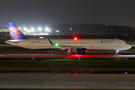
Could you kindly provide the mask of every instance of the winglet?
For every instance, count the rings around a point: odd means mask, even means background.
[[[54,45],[50,39],[49,37],[48,39],[51,45]]]

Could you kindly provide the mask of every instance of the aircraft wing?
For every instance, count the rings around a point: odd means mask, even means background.
[[[84,48],[81,46],[69,46],[63,45],[59,45],[58,49],[59,48],[62,50],[73,49]]]
[[[51,44],[59,48],[61,49],[59,50],[63,50],[72,49],[83,48],[82,46],[75,46],[63,45],[54,44],[50,39],[49,37],[48,39],[50,43]]]

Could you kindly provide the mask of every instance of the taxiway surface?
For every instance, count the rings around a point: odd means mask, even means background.
[[[80,55],[71,55],[68,57],[64,54],[53,54],[55,55],[51,54],[0,54],[0,58],[70,58],[74,59],[79,58],[135,58],[135,55],[119,55],[105,54],[94,54]]]
[[[135,89],[135,74],[67,74],[54,74],[34,73],[0,73],[0,89]]]

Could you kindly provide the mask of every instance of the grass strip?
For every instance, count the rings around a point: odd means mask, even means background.
[[[68,60],[66,61],[60,61],[38,60],[0,60],[0,70],[36,70],[53,71],[75,71],[73,70],[82,71],[135,71],[135,60],[93,60],[85,61],[81,60],[81,61],[76,60],[72,61],[73,60],[69,61]]]

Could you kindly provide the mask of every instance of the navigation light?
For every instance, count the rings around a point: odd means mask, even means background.
[[[55,46],[58,47],[60,45],[56,43]]]
[[[77,37],[74,37],[74,40],[77,40]]]

